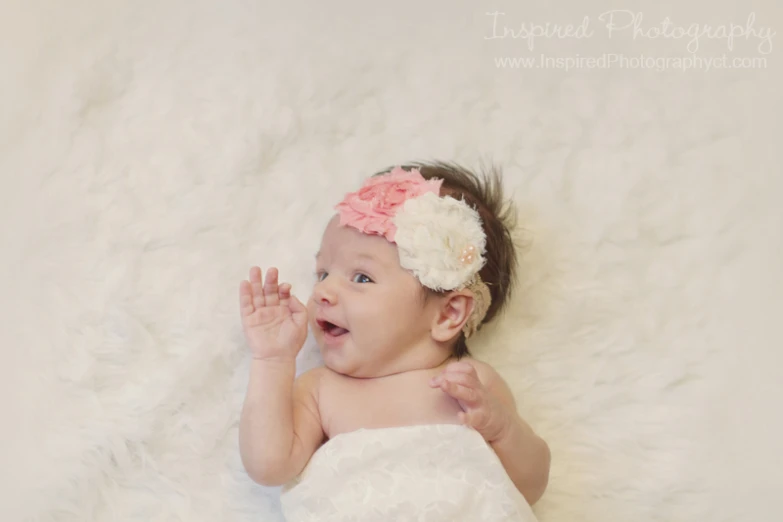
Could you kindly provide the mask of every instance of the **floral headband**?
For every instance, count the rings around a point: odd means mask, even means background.
[[[463,201],[448,196],[440,197],[439,193],[443,180],[438,179],[426,180],[417,169],[407,171],[401,167],[396,167],[388,173],[369,178],[358,191],[349,193],[335,208],[339,212],[341,225],[352,227],[364,233],[378,235],[397,245],[401,266],[412,273],[424,286],[436,291],[469,289],[474,297],[474,309],[463,330],[467,338],[478,329],[491,303],[488,287],[480,278],[479,271],[486,263],[485,252],[486,239],[478,212]]]

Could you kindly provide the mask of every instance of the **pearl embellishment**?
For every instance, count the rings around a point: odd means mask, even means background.
[[[467,265],[472,264],[475,257],[475,248],[472,244],[462,250],[461,255],[459,259],[463,265]]]

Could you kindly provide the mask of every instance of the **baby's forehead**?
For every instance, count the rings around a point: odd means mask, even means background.
[[[399,262],[396,246],[380,236],[362,233],[354,228],[340,225],[338,219],[332,218],[322,236],[321,247],[316,257],[339,256],[347,259],[372,257],[384,262]]]

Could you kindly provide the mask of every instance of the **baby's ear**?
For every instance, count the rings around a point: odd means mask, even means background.
[[[474,306],[474,300],[472,294],[467,290],[453,291],[441,300],[438,312],[433,320],[431,328],[431,334],[434,340],[441,342],[447,342],[451,340],[459,334],[470,316]]]

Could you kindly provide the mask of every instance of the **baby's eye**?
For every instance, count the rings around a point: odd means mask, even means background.
[[[316,273],[316,278],[318,282],[320,282],[324,280],[328,274],[328,273],[324,271],[321,271]]]
[[[358,283],[371,283],[374,281],[364,274],[359,273],[354,276],[354,277],[352,281]]]

